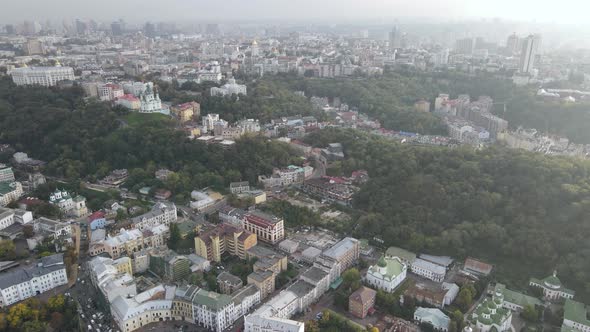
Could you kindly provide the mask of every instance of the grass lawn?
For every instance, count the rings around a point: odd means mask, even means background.
[[[147,114],[136,112],[131,112],[125,116],[121,119],[126,122],[128,125],[133,127],[142,126],[155,121],[158,122],[172,121],[170,117],[166,115],[158,113],[153,113]]]

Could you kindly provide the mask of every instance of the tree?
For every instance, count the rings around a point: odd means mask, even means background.
[[[34,232],[33,225],[27,224],[23,226],[23,235],[28,239],[33,237],[34,236]]]
[[[359,271],[355,268],[351,268],[346,271],[342,274],[343,281],[343,285],[342,283],[343,288],[348,289],[351,293],[355,291],[359,288],[361,287],[361,276]]]
[[[59,312],[52,312],[51,315],[50,326],[54,329],[59,329],[63,324],[64,319],[63,314],[62,314]]]
[[[171,249],[176,250],[178,246],[182,239],[181,237],[180,230],[177,224],[175,223],[171,223],[170,226],[170,237],[168,241],[168,247]]]
[[[472,293],[468,288],[462,287],[459,293],[455,302],[462,312],[467,312],[471,306],[473,302],[473,297]]]
[[[50,311],[57,312],[61,312],[65,309],[66,300],[65,296],[60,294],[60,295],[53,296],[48,299],[47,306]]]
[[[16,258],[16,255],[15,246],[12,240],[0,240],[0,257],[4,259],[7,259],[12,260]]]
[[[527,321],[531,323],[535,323],[538,322],[539,318],[539,313],[535,307],[536,306],[530,304],[525,306],[521,314],[522,317]]]

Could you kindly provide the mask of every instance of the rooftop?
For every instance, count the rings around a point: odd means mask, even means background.
[[[444,314],[440,309],[419,307],[415,311],[414,315],[420,319],[418,320],[425,322],[429,322],[437,329],[441,328],[448,329],[450,321],[449,317]]]
[[[363,286],[357,290],[350,295],[349,299],[355,301],[357,301],[363,303],[371,302],[373,297],[374,299],[377,293],[376,291],[370,288]]]
[[[566,319],[586,326],[590,326],[590,321],[588,318],[588,311],[586,307],[581,303],[567,298],[564,307],[564,319]]]
[[[435,264],[425,260],[418,258],[420,259],[416,259],[412,264],[412,267],[416,267],[424,269],[439,274],[445,274],[446,270],[443,266]]]
[[[229,304],[233,299],[227,295],[208,291],[200,289],[193,298],[193,304],[206,307],[215,311],[221,310]]]
[[[324,251],[323,255],[337,260],[341,257],[347,253],[356,246],[359,246],[359,240],[349,237],[343,239],[330,248]]]
[[[43,258],[33,265],[19,267],[0,274],[0,289],[4,289],[30,280],[35,277],[38,277],[61,269],[65,269],[65,265],[63,263],[63,253],[48,256]]]

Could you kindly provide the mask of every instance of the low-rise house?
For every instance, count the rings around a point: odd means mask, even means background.
[[[33,228],[36,233],[40,232],[45,234],[49,236],[54,239],[61,238],[71,237],[73,233],[73,228],[70,223],[53,220],[44,217],[40,217],[33,221]]]
[[[23,191],[22,186],[20,182],[0,182],[0,207],[4,207],[11,203],[11,202],[16,201],[23,195]]]
[[[289,254],[292,254],[296,252],[298,248],[299,244],[300,243],[287,239],[286,239],[279,243],[279,249]]]
[[[106,214],[102,211],[97,211],[93,213],[88,217],[88,222],[91,230],[95,230],[100,228],[104,228],[106,225]]]
[[[379,260],[377,264],[370,267],[369,268],[366,275],[366,281],[371,286],[391,293],[405,280],[407,272],[407,267],[399,258],[382,256]]]
[[[433,326],[434,330],[438,331],[447,332],[449,328],[450,318],[438,309],[434,308],[428,308],[418,307],[414,314],[414,321],[417,323],[427,323]],[[504,331],[503,329],[498,331]]]
[[[411,270],[413,273],[434,281],[437,282],[442,282],[446,274],[446,270],[444,267],[419,258],[412,263]]]
[[[574,301],[570,299],[566,299],[564,307],[564,317],[561,330],[563,332],[586,332],[590,331],[590,321],[588,312],[589,312],[588,308],[583,304],[579,302]]]
[[[454,301],[458,294],[460,289],[455,283],[443,283],[439,285],[433,285],[418,283],[416,284],[410,285],[404,293],[404,295],[413,298],[418,302],[422,302],[441,309],[450,304]]]
[[[33,264],[28,266],[21,266],[0,274],[0,306],[5,307],[15,303],[46,292],[59,286],[67,284],[68,280],[66,269],[63,259],[63,254],[57,254],[44,257]]]
[[[228,272],[224,271],[217,276],[217,283],[220,290],[222,294],[232,295],[236,291],[243,287],[243,281],[238,277]]]
[[[206,259],[195,254],[190,254],[186,257],[190,260],[191,264],[191,272],[204,271],[209,271],[211,267],[210,262]]]
[[[349,310],[352,315],[359,318],[364,319],[375,304],[375,301],[377,292],[369,288],[363,286],[357,290],[350,295],[349,300]]]
[[[473,274],[477,276],[487,276],[491,273],[493,266],[470,257],[468,257],[465,261],[463,268],[464,271],[468,273]]]
[[[230,192],[233,194],[239,194],[248,191],[250,191],[250,186],[248,181],[243,181],[239,182],[231,182],[230,185]]]

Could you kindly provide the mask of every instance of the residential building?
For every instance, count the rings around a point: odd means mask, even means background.
[[[0,207],[6,206],[12,202],[17,200],[23,195],[23,191],[22,186],[20,182],[0,182]]]
[[[464,271],[468,273],[480,276],[487,276],[491,273],[493,266],[470,257],[468,257],[465,261],[463,268]]]
[[[52,238],[60,238],[69,237],[73,235],[73,229],[70,223],[52,220],[44,217],[39,217],[33,221],[33,228],[36,233],[42,233],[46,234]]]
[[[230,296],[206,291],[200,288],[192,299],[193,307],[193,314],[195,322],[204,327],[217,332],[222,331],[229,327],[236,320],[235,313],[234,302]]]
[[[365,277],[368,284],[373,287],[391,293],[405,280],[407,272],[407,267],[399,258],[382,256],[379,260],[377,264],[370,267],[369,268]]]
[[[250,191],[250,186],[248,181],[243,181],[239,182],[231,182],[230,185],[230,192],[233,194],[239,194],[245,192]]]
[[[277,275],[281,272],[287,270],[287,266],[288,262],[287,256],[276,252],[272,250],[261,246],[257,245],[247,250],[247,254],[246,256],[248,260],[255,258],[258,260],[254,264],[253,269],[255,272],[260,271],[271,271],[277,274]]]
[[[102,84],[97,86],[97,90],[99,99],[102,101],[112,101],[116,100],[116,99],[124,96],[124,90],[118,85],[111,83],[105,83],[107,84]]]
[[[556,301],[562,299],[573,299],[575,292],[562,286],[561,282],[554,271],[553,275],[547,277],[541,280],[535,278],[531,278],[529,282],[530,286],[541,288],[544,296],[546,300],[552,301]]]
[[[418,258],[419,259],[415,259],[411,266],[411,272],[436,282],[442,282],[446,274],[446,269],[442,266],[438,265],[422,259]]]
[[[186,278],[191,272],[191,263],[189,259],[184,256],[180,255],[164,246],[156,248],[152,248],[149,252],[149,271],[167,280],[177,282]]]
[[[130,332],[136,330],[145,325],[155,322],[172,319],[172,305],[175,293],[175,286],[169,286],[165,287],[162,285],[158,285],[134,296],[116,296],[111,303],[111,313],[112,317],[122,332]]]
[[[422,283],[411,284],[404,293],[404,295],[413,298],[418,302],[422,302],[441,309],[453,302],[459,293],[459,287],[453,283],[445,283],[433,285]]]
[[[211,96],[219,96],[223,97],[227,96],[243,94],[243,95],[247,95],[247,89],[246,85],[241,85],[236,83],[235,79],[232,78],[227,81],[229,82],[218,88],[213,86],[210,91]]]
[[[231,295],[236,291],[243,287],[243,281],[238,277],[228,272],[224,271],[217,276],[217,283],[220,290],[222,294]]]
[[[256,286],[260,290],[261,294],[260,295],[261,299],[265,299],[269,295],[275,290],[275,273],[271,271],[267,270],[263,270],[254,272],[248,275],[247,280],[248,284],[252,284]]]
[[[88,223],[90,227],[91,230],[95,230],[100,228],[104,228],[106,225],[106,214],[102,211],[97,211],[93,213],[88,217]]]
[[[141,103],[140,99],[132,94],[123,94],[125,95],[119,97],[115,100],[115,104],[123,107],[130,110],[139,111],[141,107]]]
[[[118,296],[128,297],[137,295],[137,288],[132,276],[133,276],[132,263],[130,257],[122,257],[116,260],[103,257],[96,257],[87,263],[92,284],[99,289],[107,301],[110,303]]]
[[[339,263],[339,275],[343,272],[349,268],[358,260],[360,252],[360,241],[354,238],[346,237],[340,241],[330,248],[324,251],[320,257],[326,259],[330,259]]]
[[[246,259],[248,250],[257,245],[257,236],[249,231],[237,228],[228,224],[220,224],[215,228],[201,234],[195,238],[195,254],[206,259],[211,261],[220,262],[223,254],[227,252],[231,255],[236,256],[242,259]]]
[[[74,71],[71,67],[60,67],[24,67],[11,70],[9,74],[12,76],[13,82],[17,85],[30,85],[53,86],[57,85],[58,82],[68,80],[72,81],[75,80]]]
[[[13,210],[6,208],[0,208],[0,230],[4,229],[10,226],[15,223],[15,214]]]
[[[294,184],[301,184],[306,178],[306,168],[290,165],[286,168],[282,169],[274,169],[273,174],[269,177],[262,175],[258,176],[258,181],[266,188],[276,187],[281,186],[288,186]],[[310,170],[313,172],[313,169]]]
[[[56,254],[50,256],[44,257],[30,265],[17,267],[0,274],[0,306],[5,307],[15,303],[46,292],[59,286],[67,284],[68,280],[66,269],[63,259],[63,254]]]
[[[256,305],[260,303],[261,299],[261,292],[259,288],[254,285],[248,285],[236,291],[232,296],[232,300],[234,303],[234,317],[239,318],[245,315]]]
[[[200,116],[201,108],[199,103],[192,101],[193,102],[188,102],[171,107],[171,112],[178,118],[181,123],[192,121],[194,119],[198,119]]]
[[[449,328],[450,318],[444,314],[441,310],[434,308],[429,308],[419,307],[415,309],[414,317],[414,321],[419,324],[420,323],[427,323],[431,324],[436,331],[447,332]],[[504,331],[503,329],[498,331]]]
[[[191,193],[191,198],[190,207],[200,212],[208,209],[214,205],[218,200],[223,197],[217,193],[213,194],[206,192],[194,190]]]
[[[351,205],[353,196],[355,192],[350,184],[338,178],[334,178],[325,176],[325,177],[306,180],[301,187],[302,191],[309,194],[320,198],[329,202],[337,203],[348,206]]]
[[[530,74],[534,67],[534,63],[538,47],[539,40],[534,35],[530,35],[522,41],[522,46],[520,55],[519,72],[525,74]]]
[[[284,252],[290,254],[292,254],[296,252],[298,248],[299,244],[300,243],[287,239],[286,239],[279,243],[279,249]]]
[[[209,271],[211,267],[210,262],[210,261],[206,259],[195,254],[190,254],[186,257],[191,261],[191,272],[204,271]]]
[[[590,331],[590,321],[588,312],[589,312],[588,308],[583,305],[582,303],[574,301],[570,299],[566,299],[564,307],[564,317],[561,330],[563,332],[573,332],[577,331],[582,332],[586,332]]]
[[[209,113],[202,117],[202,124],[204,128],[207,132],[209,132],[213,131],[215,123],[219,122],[220,120],[219,114],[217,114]]]
[[[507,331],[511,329],[512,312],[503,306],[504,298],[502,292],[495,291],[492,297],[484,299],[475,309],[471,314],[470,323],[475,327],[477,331],[482,332]]]
[[[461,39],[456,41],[456,44],[455,51],[459,54],[471,55],[473,53],[475,45],[473,38],[464,38],[466,39]]]
[[[255,210],[247,213],[242,220],[242,227],[246,230],[255,234],[259,240],[272,244],[276,244],[284,239],[284,221],[282,218]]]
[[[143,233],[138,229],[126,230],[122,229],[117,236],[111,237],[110,236],[102,242],[104,246],[104,252],[108,253],[111,258],[116,259],[125,254],[130,255],[134,253],[143,249]]]
[[[349,312],[354,316],[363,319],[366,317],[370,309],[374,308],[377,291],[369,288],[362,286],[350,295],[349,300]]]
[[[0,163],[0,182],[7,182],[11,183],[15,181],[15,177],[12,168],[4,164]]]
[[[164,225],[169,226],[171,222],[177,222],[177,209],[174,203],[164,202],[158,202],[153,206],[151,211],[139,216],[130,219],[134,228],[141,230],[148,229],[152,228],[160,224]]]

